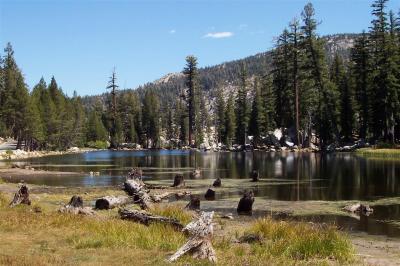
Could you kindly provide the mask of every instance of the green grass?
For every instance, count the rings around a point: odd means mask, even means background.
[[[108,143],[106,141],[102,141],[99,140],[95,141],[91,141],[87,143],[87,147],[97,149],[107,149],[108,147]]]
[[[253,244],[252,248],[254,253],[261,255],[269,254],[269,256],[280,258],[287,258],[293,260],[331,259],[334,259],[344,263],[353,259],[353,252],[352,244],[346,236],[333,227],[322,227],[316,224],[312,225],[305,223],[280,221],[276,221],[269,219],[261,219],[257,220],[248,232],[259,235],[265,240],[260,244]]]
[[[396,149],[392,148],[393,149],[385,148],[363,148],[357,150],[357,154],[364,156],[374,157],[391,158],[400,158],[400,149]]]

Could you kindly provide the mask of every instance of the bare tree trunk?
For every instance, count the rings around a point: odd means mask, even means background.
[[[139,203],[142,209],[148,209],[150,208],[152,204],[152,200],[148,193],[147,192],[144,184],[139,182],[138,179],[127,179],[124,184],[125,191],[129,194],[127,195],[133,196],[134,202]]]
[[[95,208],[98,209],[111,209],[116,207],[125,205],[131,203],[133,203],[133,199],[131,197],[125,196],[117,196],[119,197],[113,196],[106,196],[96,200],[95,204]]]
[[[173,187],[181,187],[185,186],[184,178],[182,174],[179,174],[174,177],[174,182],[172,186]]]
[[[214,212],[203,212],[200,216],[198,220],[190,223],[181,231],[187,232],[190,236],[188,241],[174,254],[168,259],[169,262],[173,262],[186,253],[190,253],[194,258],[199,259],[207,259],[212,262],[215,263],[217,260],[215,252],[212,246],[211,240],[213,235],[213,228],[212,221]]]

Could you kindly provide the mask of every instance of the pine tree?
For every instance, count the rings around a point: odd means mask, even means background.
[[[197,133],[195,132],[196,128],[196,123],[199,109],[198,102],[198,75],[197,62],[197,58],[191,55],[186,58],[186,65],[183,72],[186,77],[186,85],[185,83],[187,89],[186,94],[186,100],[188,111],[189,126],[188,127],[189,141],[189,145],[193,144],[193,135]],[[196,145],[199,143],[194,143]]]
[[[275,129],[276,125],[275,119],[276,115],[276,100],[273,88],[273,82],[271,76],[268,75],[262,79],[261,90],[260,94],[263,101],[263,108],[265,113],[264,115],[264,119],[265,123],[263,127],[265,131],[271,131]]]
[[[251,113],[249,125],[249,134],[253,136],[254,137],[254,141],[255,143],[259,143],[266,130],[265,129],[266,122],[265,117],[266,113],[264,107],[264,102],[261,93],[261,91],[258,77],[254,79],[254,88],[252,108]]]
[[[219,143],[222,143],[224,139],[223,140],[225,129],[225,111],[226,113],[225,106],[225,100],[224,100],[222,88],[218,88],[217,91],[215,99],[215,106],[216,104],[215,111],[215,121],[217,138]]]
[[[356,107],[357,107],[359,130],[359,137],[366,140],[369,130],[368,131],[369,121],[370,95],[370,64],[369,43],[367,34],[363,32],[360,37],[356,39],[354,46],[351,50],[351,77],[353,78],[353,82],[355,93],[355,98],[357,103]]]
[[[159,147],[160,129],[160,120],[159,116],[160,108],[159,100],[157,96],[154,92],[150,91],[146,91],[145,97],[143,103],[143,128],[146,134],[147,142],[147,147],[151,147],[154,148]]]
[[[236,99],[236,111],[235,109],[236,115],[236,142],[239,144],[244,145],[246,141],[246,136],[248,132],[249,112],[248,102],[247,95],[248,91],[247,84],[247,71],[246,66],[242,63],[240,71],[240,82],[238,91]]]
[[[122,127],[116,123],[121,123],[121,121],[117,122],[117,101],[116,99],[117,95],[116,95],[118,87],[119,87],[116,82],[116,74],[114,69],[108,83],[107,89],[111,89],[111,97],[109,113],[110,121],[110,126],[109,130],[110,130],[111,143],[110,148],[118,148],[119,144],[118,140],[118,136],[122,133],[118,130],[122,130]]]
[[[236,130],[236,119],[235,114],[234,99],[232,95],[230,95],[227,101],[227,105],[225,109],[226,110],[225,117],[225,125],[224,142],[228,147],[232,146]]]

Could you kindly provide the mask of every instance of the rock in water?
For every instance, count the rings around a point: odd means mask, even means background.
[[[237,209],[238,214],[251,215],[252,213],[252,207],[255,199],[254,198],[254,194],[252,190],[248,190],[250,191],[245,191],[243,196],[240,200]]]
[[[220,178],[217,178],[213,183],[213,187],[221,187],[221,185],[222,183]]]
[[[216,195],[215,191],[209,188],[206,192],[205,195],[205,199],[208,200],[215,200],[215,195]]]
[[[258,182],[259,180],[259,172],[257,170],[253,170],[250,174],[252,181],[253,182]]]
[[[373,213],[373,209],[368,205],[360,204],[362,203],[358,203],[356,204],[348,205],[343,208],[343,210],[354,213],[356,213],[368,216],[372,213]]]
[[[190,178],[193,179],[200,178],[201,176],[201,172],[199,168],[198,168],[194,170],[190,173]]]
[[[173,187],[181,187],[185,186],[184,178],[182,174],[179,174],[174,177],[174,182],[172,186]]]

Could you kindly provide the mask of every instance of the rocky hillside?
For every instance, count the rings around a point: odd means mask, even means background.
[[[199,71],[201,86],[210,102],[212,102],[216,88],[222,87],[226,93],[231,92],[236,90],[241,63],[245,62],[247,67],[249,76],[260,75],[264,75],[270,71],[272,62],[271,51],[261,53],[241,59],[232,61],[209,67],[201,68]],[[182,73],[170,73],[155,81],[136,88],[136,90],[142,97],[146,90],[155,90],[159,95],[164,107],[168,103],[173,103],[179,92],[184,89],[184,77]],[[336,34],[322,37],[325,41],[325,48],[328,60],[330,63],[337,52],[347,61],[350,54],[350,49],[353,45],[357,34]],[[84,97],[84,102],[86,106],[90,108],[97,99],[105,103],[108,96],[107,92],[101,95]],[[123,95],[124,91],[119,92]]]

